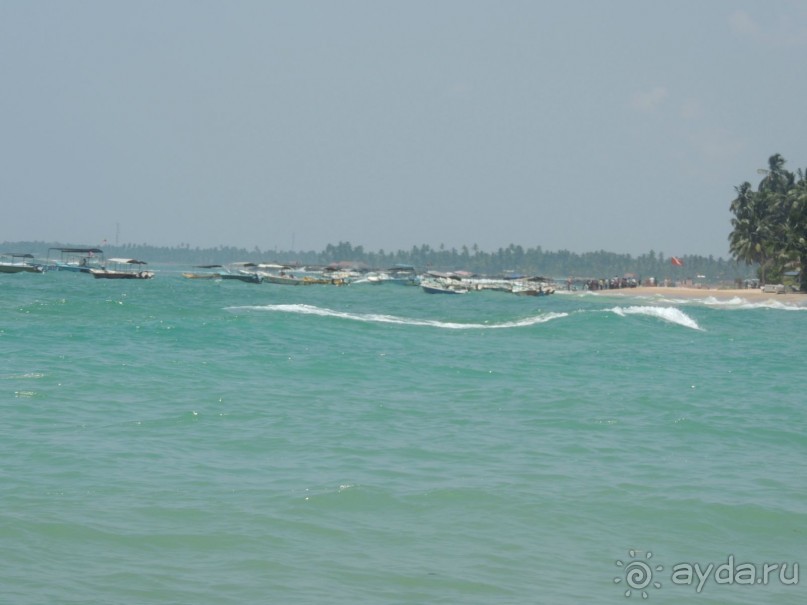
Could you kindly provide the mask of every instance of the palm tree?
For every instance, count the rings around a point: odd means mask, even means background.
[[[790,254],[791,258],[798,263],[800,270],[799,289],[807,293],[807,242],[807,172],[798,169],[798,180],[787,194],[787,212],[785,234],[786,232],[786,252]]]
[[[729,237],[730,251],[735,258],[748,264],[758,263],[760,279],[764,285],[766,276],[777,275],[793,260],[798,259],[804,267],[807,257],[807,188],[804,171],[798,170],[799,181],[796,183],[796,175],[784,169],[785,159],[779,154],[775,154],[768,159],[768,168],[759,170],[764,176],[755,193],[749,183],[745,182],[734,188],[737,194],[729,207],[734,216],[731,221],[733,229]],[[807,282],[802,275],[802,287],[807,286]]]
[[[784,193],[794,185],[794,174],[784,169],[784,165],[787,161],[778,153],[771,156],[768,160],[768,169],[759,169],[757,173],[765,175],[758,186],[758,191],[763,192],[769,192]]]
[[[770,218],[772,214],[768,196],[753,192],[749,183],[745,182],[736,188],[737,196],[732,202],[730,208],[735,216],[731,221],[733,229],[729,237],[729,251],[735,258],[748,264],[760,264],[760,280],[765,284],[765,275],[770,261],[774,254],[771,248],[771,225]]]
[[[752,186],[749,182],[745,181],[739,186],[735,187],[735,191],[737,192],[737,197],[731,202],[730,211],[736,215],[739,215],[745,212],[752,202],[753,193]]]

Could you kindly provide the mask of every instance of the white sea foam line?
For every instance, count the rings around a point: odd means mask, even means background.
[[[28,372],[30,373],[4,375],[0,376],[0,379],[4,380],[9,379],[40,378],[44,377],[44,373],[32,372]]]
[[[644,315],[658,318],[671,323],[697,330],[702,330],[696,321],[678,309],[671,307],[647,306],[633,306],[629,307],[615,307],[609,310],[620,316],[633,315]]]
[[[381,314],[363,314],[343,312],[302,304],[279,304],[277,305],[231,307],[227,310],[243,310],[281,312],[333,317],[369,323],[386,323],[406,325],[434,327],[444,329],[500,329],[522,327],[543,323],[567,316],[567,313],[549,313],[508,322],[492,323],[468,323],[446,322],[434,320],[413,319]]]
[[[668,297],[661,294],[655,294],[647,296],[635,296],[635,300],[652,302],[657,305],[666,305],[689,306],[705,305],[711,307],[731,309],[769,309],[789,311],[807,311],[807,305],[800,305],[796,303],[784,303],[773,298],[763,301],[752,302],[747,299],[735,296],[729,299],[722,299],[712,296],[706,296],[702,298],[680,298]]]
[[[771,299],[764,301],[753,302],[741,297],[734,297],[728,300],[721,300],[714,297],[708,297],[701,302],[709,306],[726,307],[740,309],[758,309],[763,308],[790,311],[802,311],[807,310],[807,306],[783,303],[779,301]]]

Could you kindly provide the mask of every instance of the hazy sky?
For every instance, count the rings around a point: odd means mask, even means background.
[[[0,0],[0,241],[41,240],[77,244],[122,243],[314,250],[345,240],[369,250],[474,245],[488,251],[511,243],[554,250],[726,255],[733,187],[748,179],[756,186],[769,156],[781,152],[792,171],[807,164],[807,2],[720,0],[511,1],[505,0],[296,1]]]

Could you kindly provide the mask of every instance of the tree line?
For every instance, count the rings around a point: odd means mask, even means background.
[[[799,286],[801,291],[807,291],[807,275],[803,269],[807,264],[807,171],[800,169],[793,173],[785,169],[786,160],[779,154],[773,154],[768,161],[768,168],[757,171],[763,176],[755,192],[750,182],[746,181],[736,187],[736,196],[729,208],[734,216],[731,220],[732,230],[729,236],[730,252],[735,259],[758,267],[758,277],[762,283],[782,283],[785,272],[799,272]]]
[[[270,262],[292,265],[328,265],[342,262],[353,263],[369,269],[387,269],[397,265],[410,265],[419,270],[450,271],[463,270],[484,275],[499,275],[509,272],[558,278],[596,279],[618,277],[631,274],[641,279],[653,277],[660,281],[667,279],[674,281],[702,278],[710,283],[735,282],[754,275],[756,267],[736,260],[694,255],[679,256],[684,266],[675,266],[663,252],[652,251],[636,256],[605,251],[577,253],[568,250],[546,251],[540,246],[526,248],[515,244],[492,251],[483,251],[476,245],[447,248],[443,245],[434,248],[427,244],[396,251],[371,251],[344,241],[328,245],[322,251],[287,251],[250,249],[228,246],[209,248],[192,247],[185,243],[172,247],[160,247],[143,244],[103,245],[106,257],[130,257],[145,260],[150,263],[168,263],[185,265],[224,264],[239,262]],[[44,257],[49,248],[75,244],[33,242],[4,242],[2,248],[29,252]]]

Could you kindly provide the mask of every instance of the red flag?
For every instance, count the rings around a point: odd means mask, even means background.
[[[683,266],[683,262],[680,258],[676,257],[672,256],[674,257],[671,257],[671,264],[675,266]]]

